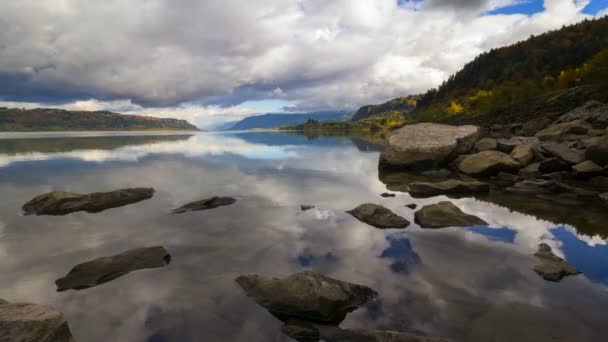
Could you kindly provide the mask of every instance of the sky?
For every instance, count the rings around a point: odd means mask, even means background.
[[[226,121],[234,121],[256,113],[275,112],[301,112],[332,109],[354,110],[363,105],[383,102],[396,97],[420,93],[438,85],[479,54],[490,49],[510,44],[561,26],[608,14],[608,0],[228,0],[118,0],[92,1],[64,0],[16,0],[0,2],[0,106],[25,108],[50,107],[80,110],[109,110],[124,113],[183,118],[203,128],[213,127]]]

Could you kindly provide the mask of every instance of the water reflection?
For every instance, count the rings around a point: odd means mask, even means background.
[[[0,255],[5,255],[0,266],[0,298],[54,305],[65,313],[77,341],[286,341],[276,319],[242,295],[233,280],[239,275],[253,273],[283,277],[309,268],[334,278],[366,285],[379,292],[381,305],[355,311],[342,323],[344,328],[383,329],[450,337],[458,341],[482,341],[495,340],[542,341],[546,335],[560,337],[562,341],[603,340],[608,334],[604,316],[608,306],[606,271],[598,266],[606,256],[606,240],[597,229],[568,222],[572,212],[553,213],[553,219],[540,218],[525,210],[474,198],[451,199],[459,208],[488,222],[490,229],[514,231],[511,244],[487,236],[497,234],[456,228],[428,232],[413,224],[402,232],[376,230],[348,215],[346,211],[368,201],[380,204],[413,223],[414,211],[403,205],[416,202],[419,207],[448,199],[443,196],[417,200],[402,192],[392,199],[378,196],[388,187],[378,179],[378,153],[363,153],[353,144],[301,145],[252,143],[237,136],[201,133],[184,140],[168,141],[96,151],[94,159],[88,150],[63,153],[40,153],[36,160],[24,155],[2,155],[0,173]],[[54,279],[79,262],[140,247],[164,245],[172,254],[172,266],[159,270],[142,270],[84,291],[55,292]],[[153,187],[158,191],[150,200],[96,214],[80,213],[55,217],[20,216],[20,206],[38,194],[54,190],[89,192],[135,186]],[[548,243],[555,253],[573,263],[584,275],[566,278],[559,284],[545,282],[530,269],[537,261],[533,254],[540,242]],[[216,195],[229,196],[239,199],[233,205],[181,215],[168,215],[171,208]],[[606,213],[598,212],[592,222],[606,222]],[[304,203],[316,206],[304,213],[299,208]]]

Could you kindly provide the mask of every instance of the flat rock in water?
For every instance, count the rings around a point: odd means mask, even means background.
[[[409,185],[409,192],[412,197],[428,197],[446,194],[457,194],[461,195],[474,194],[487,194],[490,190],[490,185],[482,182],[469,182],[457,180],[447,180],[445,181],[432,183],[426,182],[414,182]]]
[[[347,212],[359,220],[372,226],[383,229],[392,228],[405,228],[409,226],[410,222],[386,208],[377,204],[367,203],[359,206],[352,210]]]
[[[425,206],[415,213],[415,222],[423,228],[434,228],[457,227],[468,227],[488,224],[486,222],[475,216],[464,213],[452,203],[447,201],[443,201],[436,204],[428,205]]]
[[[533,267],[534,271],[548,281],[552,281],[559,282],[566,276],[580,274],[578,270],[561,258],[553,254],[551,247],[545,243],[541,243],[538,248],[538,250],[535,254],[541,261],[541,263]]]
[[[307,211],[315,208],[315,206],[313,205],[301,205],[300,207],[301,211]]]
[[[466,153],[473,148],[479,136],[479,128],[475,126],[453,126],[430,123],[421,123],[405,126],[393,132],[390,137],[387,148],[383,151],[380,157],[380,165],[386,167],[396,167],[426,169],[432,168],[447,163],[459,155]]]
[[[132,250],[112,256],[107,257],[103,257],[77,265],[64,277],[56,280],[57,291],[63,291],[71,289],[80,290],[96,286],[106,282],[110,281],[134,271],[138,270],[163,267],[169,264],[171,259],[170,254],[162,247],[146,247]]]
[[[497,150],[506,153],[511,153],[517,146],[522,145],[534,145],[539,143],[539,139],[535,137],[525,137],[518,136],[505,139],[501,139],[497,140]]]
[[[172,210],[172,214],[182,213],[192,211],[196,211],[213,209],[218,207],[231,205],[237,201],[235,198],[229,197],[220,197],[214,196],[214,197],[193,202]]]
[[[291,319],[297,319],[326,324],[339,324],[344,320],[347,314],[366,304],[377,297],[377,293],[369,287],[337,280],[312,271],[304,271],[282,279],[266,277],[258,275],[247,275],[239,276],[236,280],[237,284],[243,289],[247,296],[253,299],[256,303],[265,308],[276,317],[285,322]]]
[[[562,136],[570,134],[585,134],[588,130],[592,129],[592,126],[584,120],[580,119],[572,121],[560,123],[552,125],[538,132],[535,136],[541,140],[559,140]]]
[[[457,169],[466,174],[478,176],[492,176],[502,172],[515,172],[521,168],[521,164],[512,159],[510,156],[502,152],[496,151],[485,151],[469,156],[461,161]]]
[[[585,159],[585,155],[584,151],[572,149],[569,147],[567,143],[545,143],[540,145],[540,149],[544,152],[553,157],[559,158],[561,160],[567,163],[572,165],[582,163]]]
[[[25,303],[10,303],[0,300],[0,341],[7,342],[11,341],[26,342],[75,342],[67,322],[61,312],[49,306],[40,305]]]
[[[25,215],[64,215],[75,212],[82,211],[93,213],[97,213],[107,209],[119,207],[145,200],[151,198],[155,191],[151,188],[128,188],[110,192],[83,194],[64,192],[51,192],[36,197],[24,205],[22,209]]]

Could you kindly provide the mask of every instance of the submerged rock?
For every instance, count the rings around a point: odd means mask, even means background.
[[[352,210],[347,212],[359,220],[372,226],[383,229],[392,228],[405,228],[409,226],[410,222],[386,208],[377,204],[367,203],[359,206]]]
[[[56,280],[57,291],[63,291],[71,289],[80,290],[96,286],[115,279],[136,270],[164,267],[170,263],[171,258],[168,252],[162,247],[146,247],[132,250],[112,256],[107,257],[103,257],[77,265],[64,277]]]
[[[468,227],[480,225],[487,225],[486,222],[475,216],[464,213],[456,206],[453,203],[446,201],[435,204],[425,206],[415,213],[415,222],[423,228],[434,228],[457,227]]]
[[[300,207],[301,211],[307,211],[315,208],[315,206],[313,205],[301,205]]]
[[[447,180],[445,181],[432,183],[426,182],[414,182],[409,185],[409,192],[412,197],[428,197],[446,194],[458,194],[462,195],[473,194],[487,194],[490,190],[490,185],[482,182],[468,182],[457,180]]]
[[[580,274],[578,270],[561,258],[553,254],[551,247],[545,243],[541,243],[539,246],[535,256],[541,259],[541,263],[533,267],[534,271],[548,281],[552,281],[559,282],[566,276]]]
[[[36,197],[23,206],[24,215],[64,215],[75,212],[82,211],[93,213],[97,213],[107,209],[119,207],[145,200],[151,198],[155,191],[151,188],[128,188],[110,192],[83,194],[64,192],[51,192]]]
[[[344,320],[347,314],[366,304],[377,297],[377,293],[369,287],[337,280],[312,271],[304,271],[282,279],[266,277],[257,275],[247,275],[239,276],[236,280],[237,284],[243,289],[247,296],[253,299],[256,303],[265,308],[276,317],[285,322],[291,319],[297,319],[326,324],[339,324]]]
[[[22,342],[75,342],[67,322],[61,312],[49,306],[40,305],[25,303],[10,303],[0,300],[0,341],[7,342],[11,341]]]
[[[383,193],[382,192],[381,197],[387,198],[392,197],[396,197],[396,195],[395,194],[387,193]]]
[[[515,172],[521,168],[521,164],[512,159],[510,156],[502,152],[494,151],[484,151],[470,156],[461,161],[457,169],[466,174],[480,176],[492,176],[502,172]]]
[[[172,210],[172,214],[182,213],[186,212],[193,211],[207,210],[230,205],[236,202],[237,200],[231,197],[220,197],[214,196],[214,197],[193,202]]]
[[[405,126],[393,132],[390,137],[388,146],[382,153],[380,157],[380,165],[387,167],[417,168],[428,169],[447,163],[459,155],[466,153],[472,149],[479,136],[479,128],[475,126],[453,126],[430,123],[420,123]]]

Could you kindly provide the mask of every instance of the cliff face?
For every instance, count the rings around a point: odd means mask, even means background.
[[[198,130],[198,128],[184,120],[152,117],[135,115],[125,115],[104,111],[91,112],[81,111],[71,111],[56,109],[36,109],[28,110],[18,109],[0,108],[0,131],[43,131],[114,130]]]
[[[360,108],[356,113],[352,119],[353,122],[363,120],[371,117],[398,113],[407,114],[413,111],[416,106],[417,96],[409,96],[407,97],[403,97],[391,100],[385,103],[376,105],[367,105]]]

